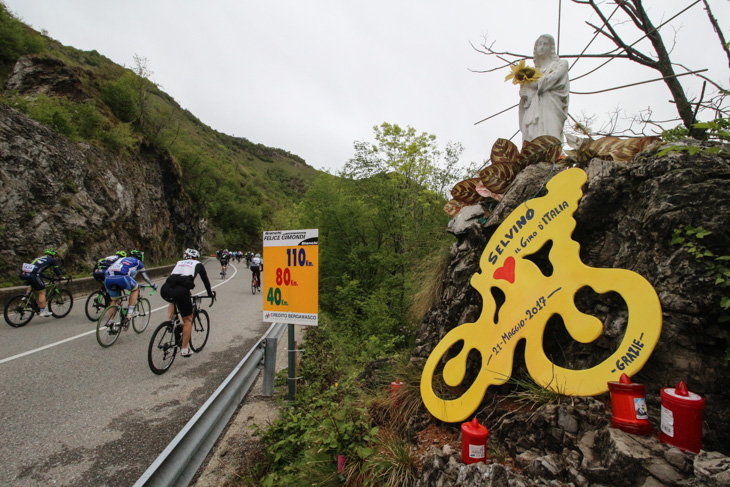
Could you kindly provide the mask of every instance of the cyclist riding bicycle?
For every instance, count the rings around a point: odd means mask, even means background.
[[[135,279],[137,273],[140,272],[145,281],[155,289],[157,289],[157,285],[153,283],[146,272],[143,264],[144,256],[144,252],[137,250],[132,250],[129,256],[118,259],[106,270],[105,286],[112,300],[114,306],[121,296],[121,289],[130,290],[127,314],[128,318],[133,318],[137,316],[134,310],[139,294],[139,286]]]
[[[52,276],[44,273],[49,269],[53,271],[59,279],[63,279],[63,274],[60,268],[60,263],[56,258],[59,254],[54,248],[49,248],[44,251],[44,255],[35,259],[30,263],[23,263],[21,267],[20,279],[28,283],[27,294],[33,289],[37,292],[37,302],[39,309],[39,316],[46,317],[52,316],[52,313],[46,309],[46,286],[43,278],[47,279]]]
[[[103,285],[105,281],[106,274],[106,270],[117,260],[121,258],[127,257],[126,251],[120,250],[115,253],[115,254],[99,259],[96,264],[92,272],[93,278]]]
[[[222,275],[226,273],[228,265],[231,255],[228,251],[227,249],[226,249],[222,251],[220,258],[221,269],[221,273]]]
[[[260,273],[263,269],[263,260],[260,254],[256,253],[251,262],[250,269],[252,272],[252,276],[255,275],[258,283],[258,288],[260,291],[261,283],[261,278]]]
[[[176,304],[183,321],[182,344],[180,355],[184,357],[190,357],[193,353],[189,346],[192,327],[193,309],[191,298],[191,291],[195,286],[194,281],[196,276],[200,276],[209,297],[215,298],[216,294],[211,288],[205,267],[199,262],[200,252],[191,248],[184,250],[183,259],[177,263],[161,289],[161,297],[170,304],[168,308],[168,318],[172,321]]]

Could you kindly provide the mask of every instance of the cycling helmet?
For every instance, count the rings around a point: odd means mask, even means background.
[[[54,256],[58,255],[58,251],[52,248],[48,248],[44,251],[44,255]]]
[[[123,258],[127,257],[127,252],[123,250],[122,250],[115,252],[115,255],[120,256],[118,257]]]
[[[134,250],[130,251],[129,255],[138,259],[141,261],[144,261],[144,252],[137,250]]]
[[[184,253],[184,258],[189,259],[197,259],[201,256],[198,250],[187,248]]]

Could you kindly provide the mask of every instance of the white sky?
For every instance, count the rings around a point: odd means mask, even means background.
[[[21,20],[66,45],[85,50],[95,50],[122,65],[132,67],[134,54],[147,58],[152,80],[204,123],[221,132],[290,151],[317,168],[336,172],[354,155],[354,140],[373,141],[373,126],[386,122],[435,134],[442,149],[449,140],[464,145],[462,163],[485,161],[496,138],[510,138],[518,129],[516,108],[479,125],[474,123],[518,102],[518,87],[504,80],[507,69],[483,75],[468,71],[495,68],[502,62],[474,51],[469,43],[479,46],[485,34],[497,49],[531,55],[536,38],[545,32],[557,37],[559,0],[512,0],[508,2],[465,0],[145,0],[2,0]],[[676,31],[673,59],[693,70],[711,68],[707,75],[727,88],[730,68],[701,2],[661,31],[669,48]],[[617,107],[631,113],[651,106],[655,119],[677,118],[666,85],[659,82],[600,95],[571,95],[569,112],[574,116],[597,114],[603,119]],[[580,54],[594,33],[584,20],[599,22],[589,7],[562,0],[560,54]],[[573,91],[592,91],[659,77],[658,72],[616,59],[598,72],[570,84]],[[644,0],[655,26],[691,4],[693,0]],[[713,12],[730,41],[730,1],[709,0]],[[688,96],[698,98],[702,82],[682,77]],[[596,63],[583,59],[571,70],[571,78],[583,73]],[[589,52],[604,52],[613,48],[602,39],[593,43]],[[627,25],[629,43],[638,38],[638,31]],[[608,14],[615,7],[613,3],[603,7]],[[520,147],[520,134],[513,139]]]

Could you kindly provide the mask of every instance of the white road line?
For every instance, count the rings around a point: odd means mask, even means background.
[[[96,332],[96,328],[92,330],[72,337],[71,337],[28,351],[3,359],[0,359],[0,364],[1,364],[33,354],[80,338]],[[226,283],[235,276],[238,271],[236,267],[231,265],[234,269],[234,273],[230,278],[211,287],[212,290]],[[150,311],[153,313],[167,308],[169,306],[165,305]]]

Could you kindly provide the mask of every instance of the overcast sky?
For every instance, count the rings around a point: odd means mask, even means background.
[[[434,134],[442,148],[449,140],[464,145],[463,163],[486,161],[496,138],[510,138],[519,129],[516,109],[477,125],[477,121],[518,103],[518,87],[504,81],[506,69],[484,75],[470,71],[490,69],[503,64],[474,50],[469,44],[480,45],[485,35],[496,49],[531,55],[536,38],[545,32],[558,38],[559,0],[449,0],[151,0],[2,0],[21,20],[66,45],[83,50],[95,50],[119,64],[132,67],[134,54],[147,58],[152,80],[204,123],[221,132],[290,151],[317,168],[337,172],[354,153],[353,141],[373,141],[373,126],[386,122]],[[669,48],[677,37],[672,58],[692,70],[709,68],[707,75],[728,88],[728,61],[706,15],[701,1],[661,31]],[[651,107],[655,119],[677,118],[668,89],[661,82],[597,95],[571,94],[569,112],[575,117],[595,114],[604,119],[618,107],[630,113]],[[585,21],[598,22],[589,7],[563,0],[559,44],[560,54],[579,54],[594,34]],[[595,73],[570,84],[575,92],[593,91],[659,77],[657,72],[617,59]],[[655,26],[691,4],[693,0],[644,0]],[[726,36],[730,41],[730,0],[710,0],[710,5]],[[702,82],[682,77],[689,97],[699,97]],[[596,63],[582,59],[571,71],[571,79],[587,71]],[[604,52],[613,48],[604,40],[596,40],[588,52]],[[640,35],[628,24],[626,40],[633,43]],[[612,3],[603,9],[609,13],[615,7]],[[513,140],[521,146],[519,133]]]

